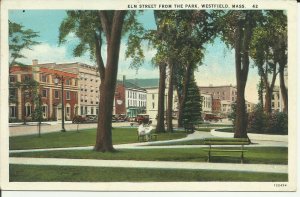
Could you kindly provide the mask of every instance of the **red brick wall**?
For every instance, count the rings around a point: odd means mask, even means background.
[[[125,92],[125,88],[122,84],[118,84],[116,85],[115,98],[115,104],[116,114],[126,114],[126,107]],[[118,104],[118,100],[120,100],[123,102],[120,104]]]
[[[213,113],[219,113],[221,110],[221,103],[220,99],[212,99],[212,109]]]

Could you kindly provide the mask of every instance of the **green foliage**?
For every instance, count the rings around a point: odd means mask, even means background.
[[[184,103],[183,112],[183,119],[184,125],[190,125],[194,126],[199,124],[202,120],[201,114],[202,108],[202,98],[201,98],[199,90],[194,78],[194,76],[188,86],[187,97],[185,105]]]
[[[265,114],[263,108],[261,104],[258,104],[255,108],[253,112],[249,114],[248,121],[248,130],[249,132],[273,134],[288,134],[288,116],[286,113],[280,112],[274,112],[269,115]]]
[[[17,23],[13,22],[9,20],[9,53],[10,57],[9,64],[11,66],[16,63],[16,59],[25,57],[22,53],[23,48],[24,49],[31,49],[32,45],[36,45],[40,43],[34,40],[34,39],[38,37],[39,37],[38,32],[34,32],[34,31],[30,29],[26,29],[21,25]]]
[[[278,113],[273,113],[269,116],[267,132],[277,133],[280,134],[288,134],[288,115],[286,113],[280,112],[276,112]]]
[[[105,42],[105,33],[102,27],[100,14],[99,11],[91,10],[79,10],[77,11],[67,11],[67,16],[62,22],[59,29],[59,44],[65,44],[68,40],[73,38],[67,37],[74,35],[79,40],[79,44],[74,47],[73,51],[73,55],[76,57],[83,56],[87,51],[90,55],[90,59],[96,62],[96,46],[99,45],[100,51],[103,44],[109,44]],[[138,12],[133,10],[127,12],[122,31],[123,35],[127,34],[127,47],[126,51],[125,56],[132,59],[131,65],[136,67],[141,66],[143,62],[144,56],[141,46],[141,42],[144,30],[142,25],[136,21],[136,16]],[[112,18],[114,11],[107,11],[107,14],[111,16],[109,19],[113,19]]]
[[[249,132],[256,131],[265,131],[266,129],[267,116],[266,115],[264,112],[263,107],[261,104],[257,104],[259,105],[256,105],[254,110],[253,112],[249,114],[248,119],[248,130]]]
[[[235,127],[236,113],[236,102],[234,102],[233,104],[232,102],[231,108],[231,112],[228,116],[228,118],[232,121],[233,127]]]

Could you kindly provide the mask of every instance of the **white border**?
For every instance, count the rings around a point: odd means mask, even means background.
[[[29,183],[10,183],[8,175],[9,170],[8,159],[8,141],[9,137],[8,128],[8,67],[7,63],[8,57],[8,45],[7,40],[8,34],[7,30],[8,22],[8,10],[11,9],[108,9],[127,9],[128,3],[133,4],[159,4],[163,2],[183,4],[190,3],[199,3],[203,1],[190,0],[186,1],[176,0],[135,0],[131,1],[103,0],[102,1],[92,0],[87,1],[81,0],[54,0],[50,1],[44,0],[3,0],[1,3],[1,61],[0,74],[1,78],[0,85],[0,107],[1,111],[0,115],[1,127],[0,140],[1,138],[1,188],[7,190],[74,190],[103,191],[295,191],[296,187],[296,160],[297,156],[296,151],[296,123],[297,117],[295,105],[297,105],[296,72],[296,48],[295,44],[296,40],[296,5],[295,1],[283,0],[255,1],[251,0],[242,2],[246,7],[245,9],[251,9],[253,4],[259,5],[259,9],[286,9],[288,14],[288,55],[289,68],[288,72],[289,76],[289,132],[289,180],[287,187],[281,188],[273,187],[274,183],[262,182],[223,182],[219,183],[215,182],[194,182],[148,183],[78,183],[43,183],[39,182]],[[241,1],[227,1],[204,1],[210,4],[214,3],[218,4],[227,3],[227,4],[236,3],[241,4]]]

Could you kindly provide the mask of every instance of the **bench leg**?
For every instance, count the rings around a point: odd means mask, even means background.
[[[208,162],[212,161],[211,160],[211,146],[209,147],[208,156]]]
[[[245,163],[244,162],[244,155],[242,150],[241,155],[241,164]]]

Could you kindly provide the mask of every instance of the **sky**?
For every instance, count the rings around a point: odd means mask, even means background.
[[[23,50],[22,53],[27,58],[18,59],[18,61],[27,64],[31,64],[33,59],[38,59],[39,63],[48,63],[53,62],[57,63],[78,62],[85,63],[91,65],[96,65],[93,61],[90,60],[88,53],[80,57],[75,57],[72,55],[72,51],[78,40],[74,34],[70,34],[67,38],[67,42],[63,45],[58,46],[59,27],[63,19],[67,16],[65,10],[9,10],[9,20],[18,23],[39,33],[39,37],[35,40],[41,43],[32,47],[32,50]],[[205,56],[202,65],[199,66],[195,75],[198,86],[219,85],[236,85],[234,55],[234,50],[228,49],[224,43],[217,37],[214,42],[205,46]],[[127,79],[132,78],[159,78],[159,71],[151,64],[151,60],[156,52],[154,49],[150,49],[145,42],[143,47],[145,58],[143,66],[137,70],[129,69],[131,59],[125,59],[126,44],[126,40],[123,39],[121,44],[120,53],[118,76],[119,79],[125,74]],[[245,96],[247,101],[257,103],[257,86],[258,82],[257,69],[250,62],[251,66],[250,66]],[[153,11],[146,11],[137,19],[143,24],[146,29],[155,29],[155,24],[153,15]]]

